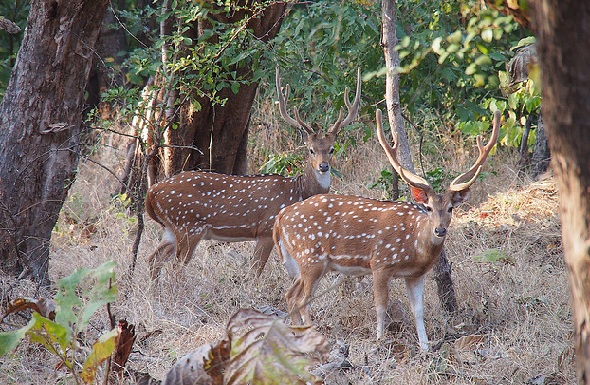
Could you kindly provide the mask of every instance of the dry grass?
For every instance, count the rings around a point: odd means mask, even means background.
[[[332,287],[334,276],[324,280],[320,290],[329,293],[314,300],[312,309],[319,330],[332,342],[340,340],[349,347],[352,369],[327,375],[326,384],[526,384],[537,376],[545,376],[556,384],[574,384],[574,374],[569,296],[561,246],[556,187],[551,178],[535,183],[518,179],[512,155],[501,151],[485,167],[490,173],[474,187],[469,203],[456,212],[446,245],[460,308],[458,315],[450,316],[441,311],[434,280],[427,280],[425,299],[426,328],[435,349],[427,354],[416,353],[417,341],[411,316],[388,332],[384,342],[375,339],[375,315],[370,278],[348,279],[339,287]],[[124,206],[113,203],[109,193],[115,190],[115,181],[107,172],[90,162],[80,165],[80,173],[52,240],[50,273],[53,281],[70,273],[77,267],[93,267],[113,258],[118,263],[119,297],[112,309],[116,317],[126,319],[137,326],[139,338],[128,366],[160,379],[176,359],[202,344],[222,337],[228,318],[239,308],[269,305],[285,311],[284,294],[289,284],[286,273],[273,254],[261,279],[257,280],[247,267],[254,243],[201,243],[189,265],[180,269],[168,264],[158,285],[149,281],[146,258],[159,242],[160,228],[149,220],[141,244],[138,265],[132,279],[127,275],[135,231],[135,219]],[[367,188],[387,163],[376,141],[372,140],[347,151],[334,162],[345,177],[334,181],[335,192],[379,197],[381,193]],[[0,361],[0,376],[8,383],[44,384],[69,382],[49,354],[28,344],[22,344],[13,356]],[[436,159],[432,162],[454,171],[464,170],[474,154],[471,143],[460,145],[449,141],[438,149],[440,154],[460,154],[449,160]],[[252,139],[279,152],[280,143],[288,142],[276,131],[261,124]],[[405,289],[401,281],[392,281],[390,293],[396,303],[407,309]],[[30,282],[7,282],[15,285],[11,295],[38,296]],[[94,336],[107,327],[107,316],[103,313],[93,321],[89,334]],[[497,249],[502,258],[493,262],[482,262],[477,258],[489,249]],[[101,154],[101,160],[120,159],[122,154],[113,149]],[[287,150],[296,152],[296,145],[290,143]]]

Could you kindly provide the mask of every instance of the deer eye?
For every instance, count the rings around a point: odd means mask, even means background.
[[[428,206],[425,206],[427,212],[432,212],[433,211],[432,207]]]
[[[311,149],[310,147],[309,151],[311,155],[315,155],[315,152],[312,147]]]
[[[448,213],[452,213],[453,209],[453,206],[450,206],[448,209]]]
[[[330,147],[329,154],[332,155],[333,154],[335,150],[334,150],[333,146],[331,149]]]

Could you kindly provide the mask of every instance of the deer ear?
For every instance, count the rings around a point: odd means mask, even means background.
[[[411,186],[410,187],[411,193],[413,198],[416,202],[426,204],[428,201],[428,197],[426,192],[422,189]]]
[[[455,206],[465,202],[468,198],[470,194],[470,191],[468,187],[467,189],[455,192],[453,192],[451,199],[452,205]]]

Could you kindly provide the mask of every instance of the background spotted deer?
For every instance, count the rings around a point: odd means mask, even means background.
[[[335,271],[347,275],[359,276],[371,273],[373,277],[373,288],[377,312],[377,337],[382,338],[388,300],[388,285],[391,278],[403,278],[406,284],[410,306],[414,315],[420,345],[423,350],[428,350],[428,341],[423,318],[423,300],[424,278],[439,257],[451,218],[453,208],[467,199],[470,186],[475,182],[490,151],[496,142],[500,124],[500,112],[495,112],[491,137],[487,145],[482,146],[481,137],[476,138],[479,155],[473,166],[465,173],[457,177],[443,195],[437,194],[427,181],[402,167],[396,157],[397,145],[388,145],[382,128],[381,111],[377,110],[376,118],[378,139],[394,168],[403,180],[409,184],[414,198],[419,204],[373,200],[354,196],[332,195],[317,195],[281,210],[274,225],[273,237],[283,263],[294,282],[286,294],[288,309],[295,323],[310,322],[309,303],[320,280],[328,271]]]
[[[232,242],[257,240],[253,257],[253,266],[260,275],[273,248],[272,227],[277,214],[282,208],[316,194],[328,192],[330,188],[330,162],[334,149],[334,143],[340,130],[354,120],[358,113],[361,90],[360,68],[357,75],[357,87],[354,102],[350,104],[347,88],[344,94],[344,101],[348,110],[347,116],[343,118],[343,107],[335,124],[324,134],[317,132],[300,118],[297,108],[293,108],[295,119],[287,113],[286,99],[289,93],[289,86],[285,85],[285,95],[281,89],[278,66],[276,72],[276,85],[281,116],[291,125],[302,129],[306,135],[305,143],[308,151],[307,163],[303,174],[295,177],[285,177],[277,175],[237,176],[209,172],[185,171],[150,187],[146,196],[145,205],[147,214],[165,228],[161,243],[149,258],[150,273],[153,280],[159,275],[164,263],[174,255],[186,264],[190,261],[196,247],[201,240],[219,240]]]

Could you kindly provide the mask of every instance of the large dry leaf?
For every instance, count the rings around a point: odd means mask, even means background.
[[[327,341],[322,335],[310,327],[288,326],[279,318],[267,316],[255,310],[241,309],[231,319],[228,326],[228,334],[231,344],[231,357],[226,369],[224,384],[232,385],[237,384],[305,384],[309,383],[318,384],[322,381],[316,376],[311,374],[307,369],[318,363],[319,359],[326,357],[329,347]]]
[[[130,354],[134,343],[137,337],[135,331],[135,326],[130,324],[124,319],[118,321],[117,332],[118,334],[116,347],[114,357],[114,362],[113,371],[120,374],[123,370]]]
[[[161,385],[191,385],[195,384],[204,385],[217,385],[204,369],[205,363],[208,359],[213,349],[213,345],[204,345],[179,359],[178,361],[166,375]]]
[[[9,302],[5,315],[2,317],[4,318],[13,313],[20,312],[29,309],[35,311],[44,317],[54,321],[55,315],[56,305],[54,300],[50,299],[47,300],[43,298],[38,299],[30,298],[18,298]]]

